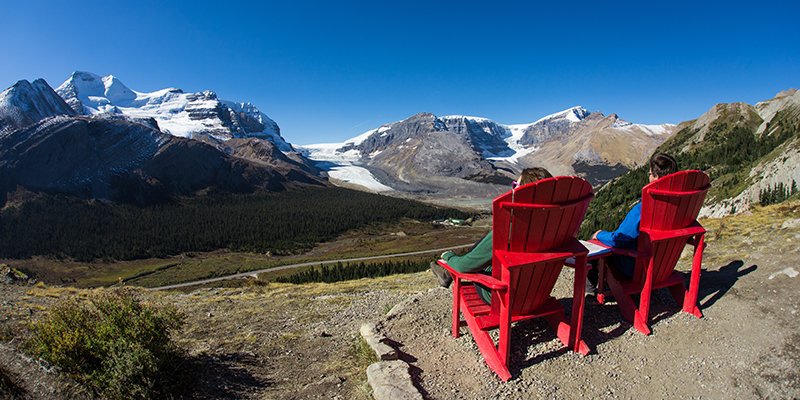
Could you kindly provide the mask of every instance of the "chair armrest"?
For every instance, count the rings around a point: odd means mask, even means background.
[[[438,259],[437,263],[451,273],[454,279],[464,280],[479,283],[491,289],[495,290],[504,291],[508,289],[508,284],[502,281],[496,279],[491,276],[478,273],[465,273],[457,271],[450,267],[444,259]]]
[[[671,239],[681,237],[689,237],[704,233],[707,231],[696,221],[686,228],[666,231],[650,229],[642,229],[641,232],[647,233],[649,236],[651,241],[658,241]]]
[[[513,252],[499,250],[496,251],[496,255],[501,264],[500,267],[505,268],[515,268],[536,263],[553,261],[564,260],[575,255],[573,252],[559,252],[535,253]]]

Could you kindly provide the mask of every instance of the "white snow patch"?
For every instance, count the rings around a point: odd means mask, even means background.
[[[673,124],[650,125],[642,124],[632,124],[641,129],[645,132],[650,135],[663,135],[668,133],[668,128],[672,128],[676,126]]]
[[[472,116],[460,115],[449,115],[447,116],[443,116],[439,118],[442,119],[453,119],[457,120],[460,119],[465,119],[470,120],[476,122],[492,122],[492,120],[488,118]]]
[[[344,145],[341,143],[323,143],[301,146],[297,147],[305,156],[314,161],[319,161],[323,162],[320,166],[325,169],[330,178],[345,182],[359,185],[375,192],[380,192],[393,190],[391,187],[384,185],[378,181],[372,173],[364,167],[357,165],[360,159],[360,151],[353,149],[343,152],[336,151]],[[376,151],[369,155],[372,157],[377,156],[381,151]]]
[[[576,106],[565,110],[552,114],[546,116],[539,119],[532,123],[526,125],[532,125],[546,120],[553,119],[566,119],[572,122],[578,122],[584,119],[590,112],[581,106]]]
[[[489,160],[500,161],[505,161],[513,163],[516,163],[519,158],[536,151],[539,148],[535,146],[527,147],[523,147],[519,142],[527,128],[533,124],[516,124],[514,125],[500,125],[506,129],[507,133],[504,139],[508,146],[514,153],[513,155],[505,157],[490,157]]]
[[[342,164],[334,167],[327,171],[330,177],[341,181],[362,186],[370,190],[377,192],[381,192],[393,190],[392,188],[382,184],[365,168],[359,166]]]

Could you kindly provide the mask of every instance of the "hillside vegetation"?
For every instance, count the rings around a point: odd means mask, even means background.
[[[800,137],[800,107],[790,104],[777,111],[769,120],[763,119],[756,107],[741,103],[718,104],[698,119],[680,124],[678,132],[654,151],[673,155],[678,162],[679,169],[697,169],[706,172],[713,181],[706,200],[707,205],[737,196],[754,183],[754,178],[750,176],[751,170],[757,165],[779,157],[792,146],[796,146]],[[617,226],[630,208],[641,196],[641,189],[647,182],[648,166],[644,165],[628,172],[600,189],[591,203],[581,230],[581,235],[586,238],[598,229],[612,229]],[[796,183],[789,179],[786,183],[760,190],[762,197],[757,202],[763,205],[775,203],[790,198],[796,191]]]
[[[466,218],[467,214],[458,210],[438,208],[417,202],[339,188],[311,188],[303,190],[245,195],[214,195],[184,200],[176,203],[146,207],[83,201],[67,197],[42,196],[16,207],[10,207],[0,212],[0,258],[23,258],[39,255],[49,255],[83,260],[106,259],[126,260],[150,257],[160,257],[188,252],[222,249],[265,253],[284,254],[308,250],[313,244],[328,240],[348,230],[372,224],[396,221],[402,218],[429,220],[451,217]]]

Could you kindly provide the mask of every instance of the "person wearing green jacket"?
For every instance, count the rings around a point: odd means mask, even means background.
[[[457,255],[452,251],[447,251],[442,254],[440,258],[447,262],[450,267],[457,271],[467,273],[480,273],[491,275],[492,245],[492,233],[491,231],[481,239],[466,253],[462,255]],[[524,169],[517,181],[512,183],[512,191],[519,186],[535,182],[541,179],[548,178],[552,176],[546,169],[537,167]],[[430,266],[432,272],[436,277],[439,284],[443,287],[449,287],[452,282],[452,277],[449,272],[439,265],[434,261]],[[482,300],[488,304],[490,303],[491,295],[490,290],[482,285],[475,283],[477,291]]]

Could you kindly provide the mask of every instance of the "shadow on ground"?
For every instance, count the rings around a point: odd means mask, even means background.
[[[0,398],[5,399],[26,399],[31,398],[29,394],[22,387],[17,384],[18,378],[9,372],[6,371],[0,366]]]
[[[729,291],[740,278],[754,271],[758,268],[756,264],[741,270],[744,265],[743,260],[735,260],[722,267],[715,271],[703,270],[701,274],[701,279],[698,299],[701,301],[700,308],[704,310],[712,306]],[[686,276],[688,280],[688,272]]]
[[[231,353],[217,356],[203,354],[192,358],[186,361],[187,365],[186,370],[192,375],[188,377],[190,383],[182,398],[201,399],[237,399],[248,397],[247,394],[258,393],[274,384],[267,378],[255,376],[247,370],[247,366],[257,365],[261,362],[255,355],[240,353]]]
[[[568,351],[564,348],[538,353],[526,359],[530,347],[553,339],[555,334],[544,320],[538,319],[515,324],[512,330],[512,376],[518,376],[522,370],[543,361],[557,357]],[[600,304],[591,296],[585,303],[583,334],[582,338],[593,352],[601,343],[613,340],[623,334],[633,326],[623,319],[612,297],[604,304]],[[757,269],[756,264],[742,270],[744,262],[740,260],[735,260],[716,270],[702,270],[699,295],[701,309],[706,309],[712,306],[730,291],[739,279]],[[651,303],[651,326],[680,312],[680,308],[665,288],[654,291]],[[569,315],[572,299],[562,299],[567,315]],[[690,274],[684,272],[687,288]]]

